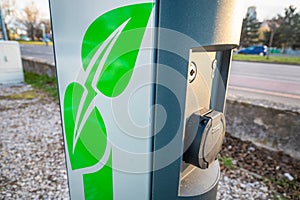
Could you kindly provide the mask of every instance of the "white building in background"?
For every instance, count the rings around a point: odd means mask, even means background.
[[[250,6],[249,8],[248,6],[246,17],[248,18],[249,17],[251,19],[257,19],[257,15],[256,8],[255,6]]]

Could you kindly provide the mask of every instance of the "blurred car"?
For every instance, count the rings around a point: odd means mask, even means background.
[[[238,54],[245,54],[258,55],[265,56],[267,53],[267,46],[259,45],[261,46],[251,46],[247,48],[242,49],[238,51]]]
[[[30,41],[32,39],[27,36],[21,36],[20,40],[26,41]]]

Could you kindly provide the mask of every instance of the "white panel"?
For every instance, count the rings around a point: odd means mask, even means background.
[[[149,153],[151,150],[151,137],[152,132],[150,120],[151,115],[150,110],[153,96],[152,91],[153,68],[152,63],[154,37],[153,29],[148,29],[145,34],[131,80],[123,93],[116,98],[109,98],[99,93],[95,100],[95,104],[99,110],[105,123],[110,144],[108,148],[112,148],[113,186],[114,199],[137,199],[141,200],[150,198],[150,177],[152,157]],[[80,75],[82,75],[81,48],[81,44],[85,33],[90,24],[98,17],[111,10],[120,7],[133,4],[149,2],[154,2],[150,0],[112,0],[108,1],[104,0],[92,0],[88,1],[80,0],[50,0],[53,27],[56,62],[58,72],[59,90],[62,103],[66,88],[70,83],[76,80],[80,82]],[[84,195],[82,177],[83,174],[90,173],[98,169],[101,164],[100,162],[94,166],[78,170],[71,170],[67,147],[65,146],[67,157],[67,161],[70,191],[72,199],[83,199]],[[148,23],[148,27],[154,27],[154,8],[152,14]],[[127,120],[131,121],[134,127],[129,127],[129,124],[122,123]],[[119,110],[120,104],[126,105]],[[127,128],[131,128],[129,134]]]

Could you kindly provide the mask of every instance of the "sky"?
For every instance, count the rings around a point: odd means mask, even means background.
[[[15,0],[16,5],[15,5],[18,10],[21,10],[26,7],[26,6],[31,4],[31,2],[35,2],[34,3],[37,7],[39,9],[40,17],[44,19],[45,18],[50,18],[49,5],[48,0]],[[1,0],[0,1],[1,3]]]
[[[257,18],[261,21],[265,19],[270,19],[274,17],[278,14],[284,15],[284,9],[289,7],[290,5],[294,5],[297,9],[296,11],[300,12],[300,0],[240,0],[245,2],[244,3],[245,13],[246,15],[247,7],[252,6],[256,6]]]
[[[265,19],[270,19],[278,14],[284,14],[284,8],[290,7],[288,6],[290,5],[294,5],[297,9],[298,13],[300,10],[300,0],[240,0],[238,1],[243,1],[244,14],[245,12],[246,15],[247,7],[252,6],[256,6],[257,16],[260,21],[264,20]],[[27,5],[25,4],[29,4],[33,1],[34,1],[40,12],[42,18],[49,18],[49,9],[48,0],[14,0],[16,1],[16,6],[20,9],[24,8]]]

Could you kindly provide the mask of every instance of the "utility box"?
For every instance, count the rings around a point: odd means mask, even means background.
[[[24,77],[22,64],[20,50],[19,43],[14,41],[0,41],[0,83],[3,84],[11,84],[20,83],[24,82]]]
[[[217,155],[221,147],[226,127],[224,109],[232,51],[238,44],[242,21],[238,0],[121,0],[92,0],[88,1],[78,0],[50,0],[51,13],[60,101],[62,116],[67,168],[71,199],[136,199],[140,200],[158,199],[215,199],[220,172]]]

